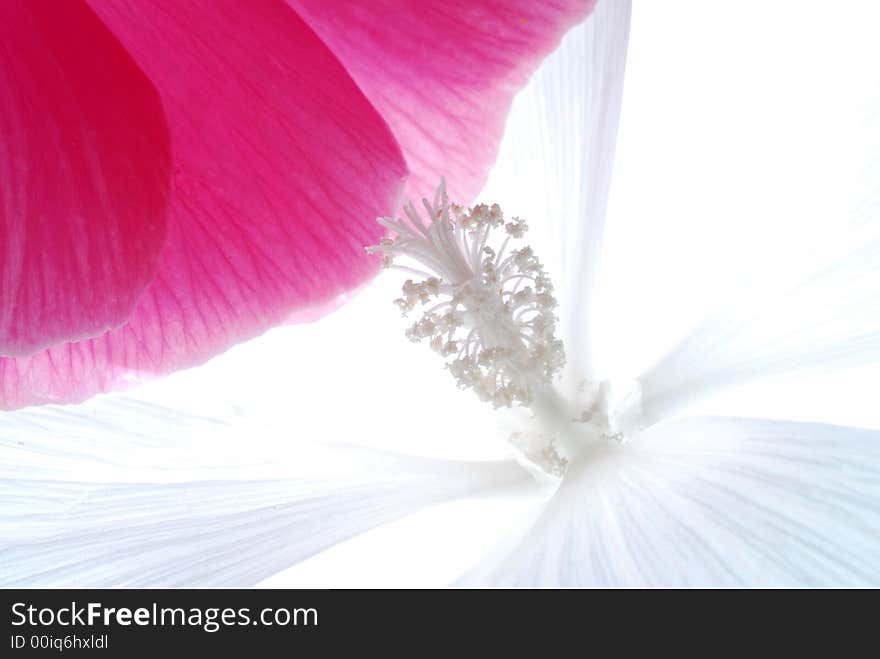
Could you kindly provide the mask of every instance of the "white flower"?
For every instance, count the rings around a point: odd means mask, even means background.
[[[106,396],[76,407],[27,410],[0,416],[0,584],[10,585],[252,585],[355,535],[446,501],[444,525],[389,526],[307,561],[285,576],[294,584],[323,560],[356,566],[342,578],[375,577],[384,555],[407,575],[401,557],[410,557],[421,585],[442,575],[464,584],[588,585],[877,585],[880,576],[880,432],[841,425],[712,416],[705,411],[784,408],[786,392],[800,417],[833,419],[835,398],[841,422],[854,417],[860,399],[876,411],[876,394],[852,378],[812,380],[824,395],[804,405],[813,374],[880,361],[880,238],[877,225],[877,115],[848,114],[862,93],[869,102],[879,89],[864,51],[874,40],[844,13],[815,12],[822,30],[845,33],[839,51],[816,54],[787,41],[788,50],[750,63],[745,47],[724,68],[690,50],[651,53],[687,70],[670,70],[668,80],[645,80],[646,59],[630,61],[628,79],[651,91],[648,109],[626,96],[614,188],[611,183],[629,20],[628,2],[604,2],[545,64],[515,106],[499,162],[483,198],[528,221],[528,237],[553,282],[568,366],[553,382],[569,400],[590,399],[622,383],[622,395],[601,399],[627,432],[626,443],[599,442],[572,460],[562,480],[540,480],[511,459],[506,438],[529,428],[529,415],[495,412],[468,391],[457,391],[431,352],[407,342],[388,302],[399,283],[389,273],[321,324],[277,330],[194,371],[146,386],[131,396]],[[778,141],[746,159],[736,148],[756,149],[739,127],[717,121],[725,90],[751,101]],[[496,496],[517,527],[483,559],[472,566],[502,508],[486,504]],[[702,85],[720,106],[675,107],[675,84]],[[711,155],[690,168],[667,156],[681,143]],[[650,11],[672,11],[646,4],[635,36],[656,29]],[[685,334],[683,327],[710,304],[722,309]],[[788,112],[813,89],[826,106],[804,104],[802,117]],[[737,386],[764,380],[751,404]],[[713,36],[708,15],[692,17],[706,40]],[[748,43],[783,39],[755,28]],[[701,141],[674,136],[684,125],[703,136]],[[449,556],[458,571],[441,572],[436,564]],[[689,120],[669,122],[673,109]],[[474,523],[471,510],[488,514]]]

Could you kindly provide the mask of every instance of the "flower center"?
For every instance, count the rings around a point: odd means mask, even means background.
[[[498,408],[523,407],[532,412],[532,421],[510,439],[527,460],[549,474],[560,475],[591,438],[620,439],[609,424],[605,390],[587,391],[586,403],[577,404],[561,396],[552,383],[566,362],[563,344],[556,336],[555,298],[550,280],[530,246],[519,246],[528,225],[518,217],[506,222],[499,205],[478,205],[469,209],[450,203],[443,182],[431,202],[423,200],[427,222],[409,201],[403,208],[409,222],[382,217],[377,221],[397,235],[365,249],[383,255],[383,266],[398,269],[419,277],[419,282],[408,278],[396,303],[405,317],[419,306],[420,316],[405,332],[413,342],[426,342],[443,357],[459,388],[471,388],[480,398]]]

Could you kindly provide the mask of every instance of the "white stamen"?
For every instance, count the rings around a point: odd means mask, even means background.
[[[552,283],[529,245],[510,249],[510,245],[522,239],[529,226],[518,217],[506,222],[499,205],[478,205],[469,209],[449,203],[444,182],[438,187],[432,204],[423,199],[427,222],[409,202],[403,208],[410,223],[385,217],[377,221],[397,235],[367,248],[368,253],[381,253],[384,265],[422,278],[418,281],[407,279],[402,288],[402,296],[394,302],[405,316],[420,306],[422,316],[407,329],[406,336],[413,342],[425,341],[443,357],[458,386],[473,389],[480,398],[498,408],[519,406],[528,408],[538,426],[510,437],[527,461],[555,477],[563,474],[570,460],[579,454],[590,438],[616,439],[607,423],[596,425],[598,417],[589,410],[589,424],[583,407],[562,397],[553,386],[553,380],[565,364],[563,344],[556,336],[555,300]],[[416,263],[402,266],[395,261],[403,257]]]
[[[384,218],[379,222],[397,232],[397,237],[368,248],[369,253],[380,252],[389,267],[398,267],[412,273],[418,269],[393,263],[396,257],[410,257],[434,275],[419,282],[409,279],[402,287],[403,296],[395,301],[404,314],[431,302],[435,303],[407,330],[407,337],[416,342],[425,341],[448,360],[447,365],[459,387],[473,389],[481,399],[497,408],[531,404],[537,391],[547,386],[564,364],[563,345],[555,336],[555,301],[549,280],[530,247],[507,251],[510,240],[520,240],[527,229],[526,223],[517,217],[506,223],[499,205],[478,205],[471,209],[450,205],[444,184],[440,184],[432,206],[426,199],[423,204],[430,221],[425,223],[410,203],[404,207],[412,226]],[[505,238],[497,251],[490,242],[500,232]]]

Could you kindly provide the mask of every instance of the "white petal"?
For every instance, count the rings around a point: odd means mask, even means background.
[[[834,260],[801,282],[778,293],[756,292],[743,304],[711,317],[698,326],[641,377],[643,407],[647,422],[653,423],[672,416],[706,397],[734,386],[772,376],[829,372],[835,369],[880,362],[880,239],[874,239]]]
[[[436,503],[527,483],[525,473],[513,463],[461,463],[395,455],[342,446],[315,445],[303,440],[282,442],[263,427],[228,424],[113,398],[74,408],[46,408],[6,415],[0,423],[0,498],[0,584],[7,586],[248,586],[347,538]]]
[[[528,492],[531,496],[516,496],[519,492],[504,491],[502,496],[473,497],[437,505],[401,519],[378,527],[326,550],[260,583],[261,587],[313,588],[445,588],[489,551],[522,525],[523,519],[530,519],[551,492],[531,488]],[[364,569],[365,562],[369,562],[369,570]]]
[[[768,288],[778,289],[796,273],[808,274],[857,238],[880,218],[880,41],[875,36],[880,10],[876,3],[838,2],[832,12],[823,0],[783,0],[761,3],[709,3],[690,0],[672,3],[639,3],[634,10],[623,107],[605,237],[599,311],[600,354],[610,375],[638,375],[669,350],[671,344],[712,311],[728,309],[742,297],[762,296]],[[813,318],[827,315],[818,305]]]
[[[583,375],[589,375],[592,367],[592,320],[606,210],[620,113],[631,4],[628,0],[601,0],[589,18],[566,36],[559,49],[543,63],[526,88],[516,97],[508,120],[497,163],[481,196],[487,202],[498,201],[508,215],[523,216],[530,225],[528,239],[547,266],[560,294],[560,310],[563,335],[570,365]]]
[[[503,585],[628,586],[862,586],[880,583],[880,432],[833,426],[712,417],[690,418],[651,429],[631,445],[608,449],[568,476],[550,504],[513,550],[503,551],[468,574],[462,583]]]

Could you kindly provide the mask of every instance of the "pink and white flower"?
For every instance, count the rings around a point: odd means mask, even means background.
[[[532,407],[535,397],[520,391],[494,411],[470,391],[458,391],[431,352],[404,340],[390,303],[401,283],[387,273],[322,322],[274,330],[201,366],[121,395],[99,396],[79,406],[27,409],[0,417],[0,485],[8,505],[0,512],[2,583],[23,585],[302,585],[418,584],[613,585],[866,585],[880,582],[880,432],[864,427],[878,424],[873,396],[852,370],[880,362],[880,236],[877,225],[877,77],[871,21],[798,3],[799,29],[790,29],[781,55],[776,26],[789,26],[787,11],[767,7],[760,26],[743,19],[753,50],[725,61],[722,34],[709,29],[715,19],[728,31],[740,10],[694,3],[682,13],[704,27],[681,47],[655,50],[628,63],[627,81],[649,90],[647,107],[623,94],[630,3],[606,0],[568,35],[513,104],[497,163],[482,197],[529,222],[527,236],[553,285],[559,316],[552,332],[565,343],[566,367],[546,371],[567,413],[554,415]],[[563,470],[544,463],[523,439],[568,439]],[[651,3],[636,13],[633,43],[650,34],[673,7]],[[840,48],[816,53],[811,25],[839,37]],[[705,91],[683,105],[668,89],[700,83]],[[682,76],[655,77],[663,66],[686,68]],[[622,103],[620,152],[611,178]],[[740,127],[733,121],[751,112],[758,120]],[[433,271],[454,285],[455,270]]]

